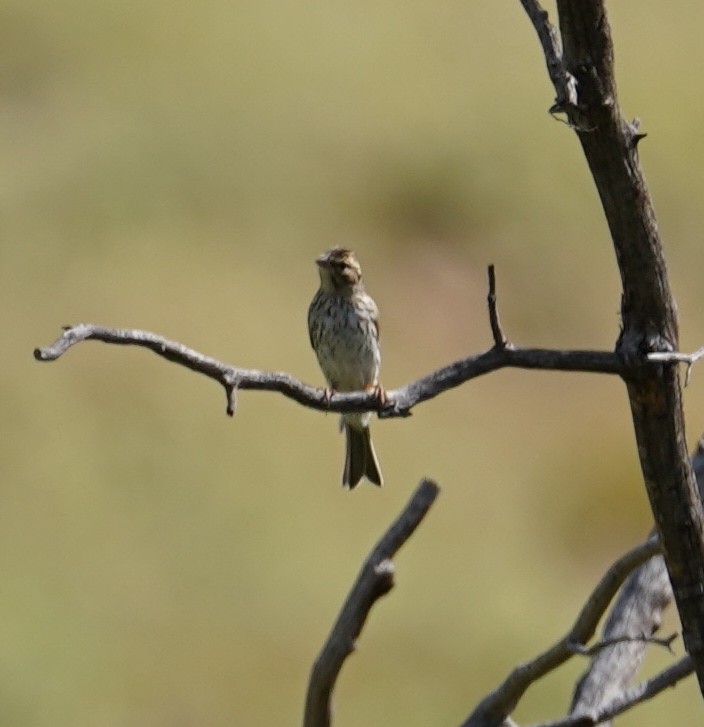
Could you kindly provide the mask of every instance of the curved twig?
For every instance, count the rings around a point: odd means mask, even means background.
[[[394,587],[394,567],[391,559],[413,533],[426,515],[439,493],[439,488],[435,482],[425,479],[420,484],[404,509],[375,546],[367,558],[313,667],[308,689],[303,723],[304,727],[329,727],[331,720],[331,697],[339,673],[345,660],[354,650],[356,641],[374,603]]]

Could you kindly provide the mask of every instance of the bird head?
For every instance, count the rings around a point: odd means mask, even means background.
[[[322,289],[326,292],[333,293],[343,293],[347,291],[351,291],[361,284],[362,278],[361,266],[354,252],[348,248],[334,247],[321,255],[315,260],[318,266]]]

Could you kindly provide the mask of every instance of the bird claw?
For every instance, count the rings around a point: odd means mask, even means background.
[[[332,397],[336,392],[332,387],[326,387],[323,392],[323,401],[327,408],[329,407]]]
[[[388,398],[384,389],[381,384],[377,384],[373,386],[368,388],[368,391],[372,391],[377,401],[378,408],[380,409],[386,406],[388,402]]]

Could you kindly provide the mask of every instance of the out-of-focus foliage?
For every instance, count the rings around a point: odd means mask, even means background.
[[[234,421],[224,417],[224,397],[212,383],[139,351],[85,343],[51,366],[32,363],[31,349],[51,342],[62,324],[86,321],[151,329],[238,365],[287,370],[311,382],[323,382],[308,347],[304,313],[316,286],[315,255],[334,242],[356,247],[383,317],[384,383],[390,388],[491,343],[485,310],[485,267],[496,263],[502,319],[512,339],[526,345],[610,348],[618,333],[618,276],[604,220],[575,137],[545,113],[553,100],[536,37],[518,2],[296,2],[5,0],[0,1],[0,288],[3,350],[0,461],[0,723],[17,727],[296,724],[309,667],[365,554],[423,475],[436,477],[444,491],[432,514],[398,558],[398,588],[377,607],[338,688],[336,726],[455,724],[513,666],[561,634],[606,564],[645,535],[651,526],[622,385],[605,377],[502,371],[421,406],[410,420],[374,423],[374,434],[388,486],[341,491],[342,442],[334,421],[270,394],[242,393]],[[688,3],[611,3],[622,106],[649,133],[640,150],[656,203],[681,316],[683,349],[702,344],[701,125],[704,5]],[[620,721],[621,725],[687,724],[703,706],[692,681]],[[517,717],[530,722],[565,711],[578,662],[531,692]],[[691,439],[704,429],[703,385],[696,370],[686,400]],[[646,666],[651,673],[670,657],[658,654]]]

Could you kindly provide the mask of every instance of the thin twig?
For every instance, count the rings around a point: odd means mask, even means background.
[[[655,352],[647,354],[648,361],[664,363],[674,362],[686,364],[685,379],[684,385],[687,386],[690,380],[692,368],[695,363],[704,357],[704,346],[691,354],[676,352]]]
[[[677,632],[665,637],[648,636],[644,634],[636,635],[627,635],[616,637],[603,639],[590,646],[580,643],[570,643],[569,648],[576,654],[584,656],[593,656],[608,647],[619,644],[636,642],[640,643],[657,645],[665,648],[673,654],[672,644],[678,637]]]
[[[433,481],[425,479],[420,484],[404,509],[376,545],[366,560],[313,667],[308,688],[303,727],[329,727],[331,720],[331,700],[336,681],[345,660],[355,648],[355,643],[374,604],[379,598],[389,592],[394,584],[394,567],[391,559],[413,533],[426,515],[439,493],[439,487]]]
[[[599,622],[610,602],[629,573],[658,552],[660,548],[657,539],[651,538],[622,556],[611,566],[601,579],[582,608],[569,632],[551,647],[533,659],[515,668],[502,684],[484,698],[465,721],[461,727],[475,727],[479,725],[501,725],[510,714],[529,686],[566,661],[574,655],[571,644],[578,643],[587,643],[594,633]]]
[[[501,325],[497,307],[495,269],[493,264],[488,265],[488,273],[489,291],[487,296],[490,324],[495,346],[497,349],[514,348],[508,340],[504,333]]]

